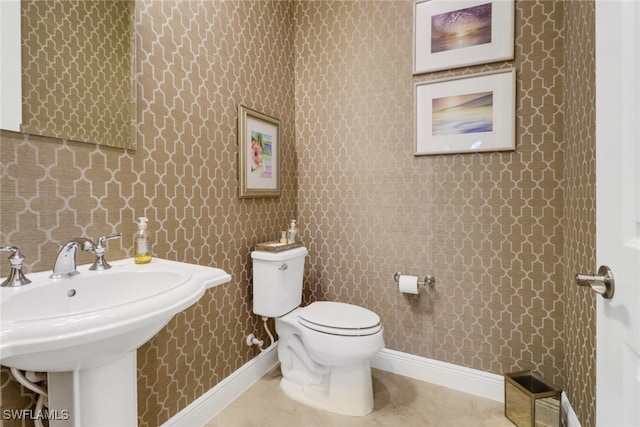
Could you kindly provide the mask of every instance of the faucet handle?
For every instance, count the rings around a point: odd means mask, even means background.
[[[123,235],[120,233],[114,233],[99,237],[96,244],[95,249],[96,258],[93,265],[88,270],[95,271],[101,271],[110,269],[111,267],[104,258],[104,254],[107,248],[106,245],[106,241],[116,238],[119,238]]]
[[[122,234],[117,232],[111,234],[99,237],[97,241],[97,247],[104,247],[106,250],[106,241],[109,240],[116,238],[121,238]]]
[[[11,252],[11,254],[8,258],[12,266],[10,274],[0,286],[3,287],[15,287],[29,284],[32,281],[25,277],[22,271],[22,264],[25,258],[18,247],[10,245],[0,246],[0,252]]]

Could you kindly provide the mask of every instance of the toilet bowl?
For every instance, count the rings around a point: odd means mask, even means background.
[[[278,355],[282,373],[281,388],[288,397],[313,407],[344,415],[365,416],[373,410],[373,393],[370,366],[370,359],[384,347],[383,330],[379,316],[370,310],[355,305],[330,301],[316,302],[301,308],[304,261],[307,254],[306,248],[300,247],[275,253],[258,251],[252,251],[253,269],[253,312],[264,317],[274,317],[278,337]]]
[[[354,305],[335,302],[316,302],[304,308],[298,308],[274,321],[279,338],[278,352],[283,378],[280,384],[281,388],[288,397],[313,407],[344,415],[365,416],[373,410],[373,394],[370,365],[370,359],[384,347],[382,327],[378,315],[368,310]]]

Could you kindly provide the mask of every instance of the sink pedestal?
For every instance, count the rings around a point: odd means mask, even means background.
[[[124,427],[137,427],[137,383],[136,350],[129,352],[114,362],[101,366],[69,372],[48,372],[49,411],[51,415],[50,427],[111,427],[115,426]]]

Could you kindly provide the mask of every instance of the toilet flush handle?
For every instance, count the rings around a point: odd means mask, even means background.
[[[288,267],[286,263],[283,263],[281,267],[277,270],[282,271],[289,269],[288,268]]]

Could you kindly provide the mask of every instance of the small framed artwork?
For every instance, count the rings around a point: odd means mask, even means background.
[[[515,69],[499,71],[425,82],[415,83],[415,155],[425,155],[493,151],[507,151],[515,149]]]
[[[514,0],[462,0],[458,1],[444,0],[419,0],[414,3],[414,74],[416,74],[513,59],[514,55]]]
[[[238,109],[238,139],[239,175],[239,198],[276,197],[281,196],[280,179],[280,120],[240,105]]]

